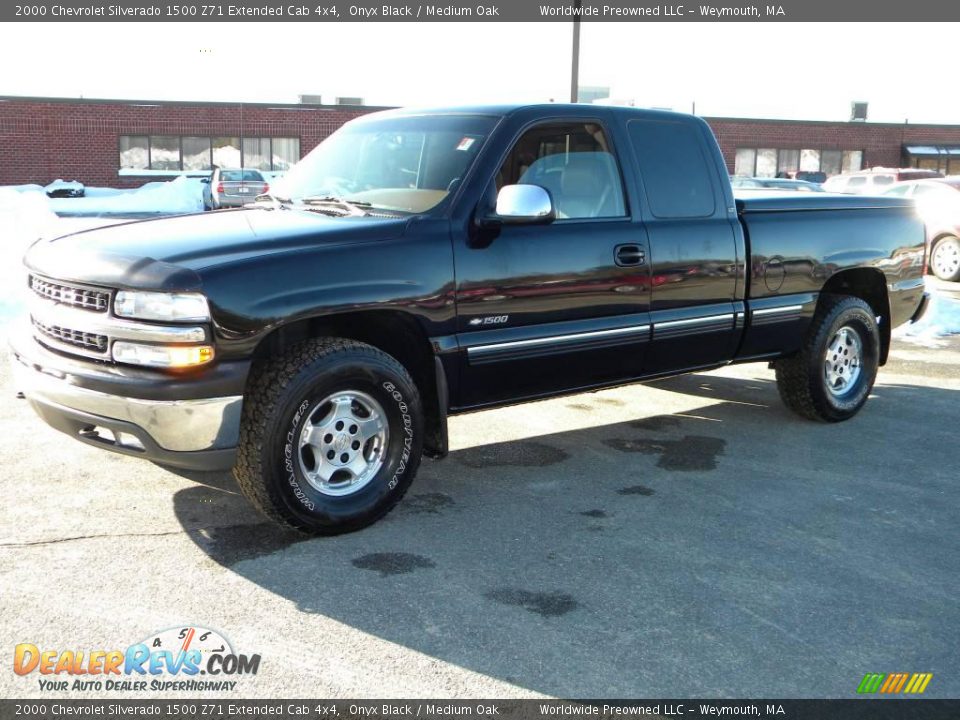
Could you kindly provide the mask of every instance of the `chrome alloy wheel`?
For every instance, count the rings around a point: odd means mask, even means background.
[[[848,392],[855,384],[860,377],[863,360],[863,348],[861,339],[858,333],[849,326],[843,326],[836,333],[827,347],[824,360],[824,377],[828,391],[835,396],[841,396]]]
[[[332,394],[317,404],[308,415],[299,437],[299,459],[302,472],[312,487],[325,495],[344,496],[357,492],[371,481],[383,465],[389,436],[386,414],[380,404],[372,397],[362,392],[349,390]]]
[[[931,267],[937,276],[943,278],[950,278],[954,276],[960,268],[960,243],[948,240],[939,241],[934,249],[933,255],[931,259]]]

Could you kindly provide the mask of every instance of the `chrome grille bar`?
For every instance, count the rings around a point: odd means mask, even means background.
[[[38,296],[44,299],[85,310],[105,313],[109,309],[110,291],[48,280],[32,274],[29,280],[31,290]]]

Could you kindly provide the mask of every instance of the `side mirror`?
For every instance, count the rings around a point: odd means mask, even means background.
[[[541,186],[524,184],[502,186],[497,196],[495,215],[486,218],[488,224],[510,224],[514,225],[527,224],[547,224],[553,221],[556,217],[555,209],[549,192]]]
[[[209,184],[211,183],[211,179],[209,178],[201,178],[200,182],[204,184]]]

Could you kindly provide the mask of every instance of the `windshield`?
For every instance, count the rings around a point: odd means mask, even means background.
[[[496,118],[471,116],[418,116],[361,120],[346,125],[321,143],[275,183],[273,192],[278,197],[294,200],[337,198],[377,209],[407,213],[422,213],[438,206],[460,183],[470,168],[484,141],[496,122]]]

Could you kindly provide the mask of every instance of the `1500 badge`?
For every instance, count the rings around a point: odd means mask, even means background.
[[[471,326],[483,326],[505,324],[509,320],[509,315],[499,315],[495,316],[477,317],[470,320],[468,324]]]

